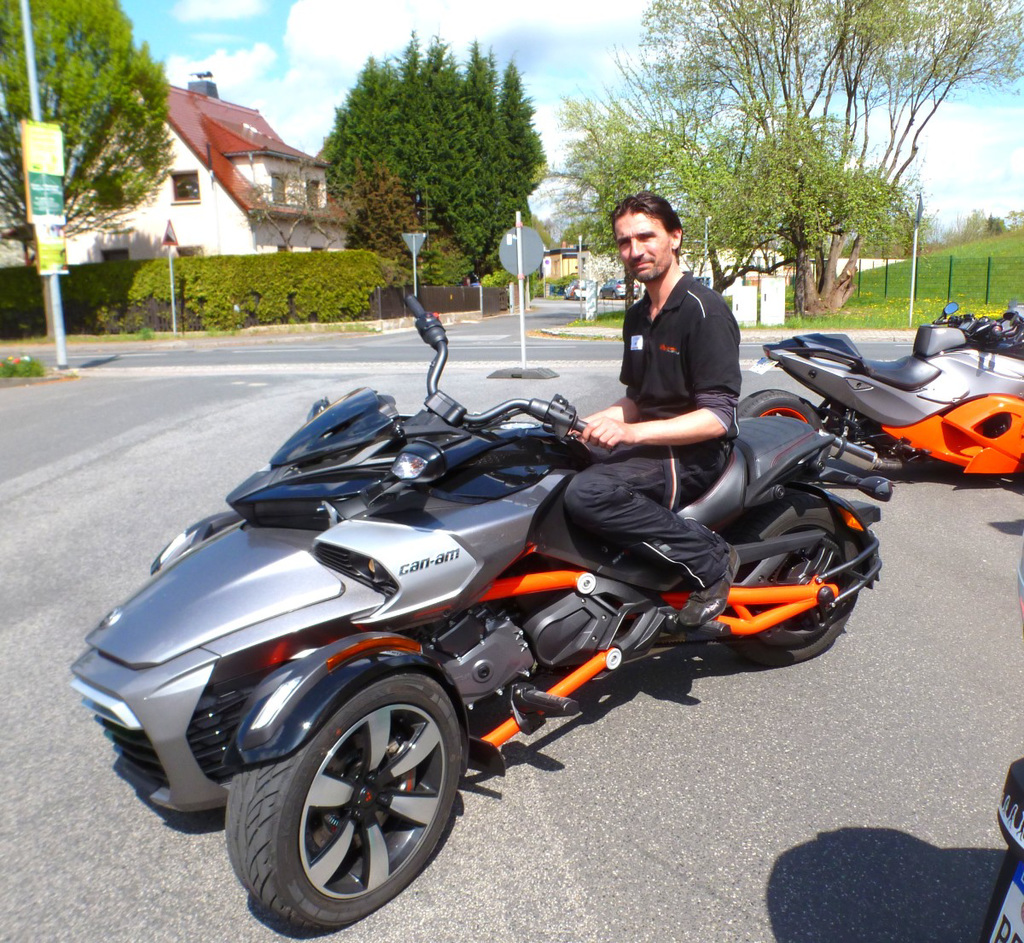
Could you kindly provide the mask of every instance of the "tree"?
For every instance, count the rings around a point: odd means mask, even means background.
[[[797,311],[835,310],[848,298],[863,240],[889,241],[912,209],[913,167],[921,134],[940,105],[964,89],[1009,87],[1022,73],[1021,0],[824,0],[654,0],[645,16],[644,54],[636,66],[623,65],[626,109],[639,117],[640,133],[652,139],[642,177],[676,199],[691,233],[710,216],[716,245],[729,247],[731,272],[722,267],[722,277],[735,277],[751,259],[761,272],[781,261],[795,262]],[[611,134],[622,118],[607,99],[592,131],[604,167],[622,164],[621,135]],[[614,144],[612,155],[601,153],[601,138]],[[567,173],[579,179],[579,167],[569,163]],[[837,265],[842,255],[849,257],[841,271]]]
[[[146,203],[171,168],[172,150],[166,126],[168,89],[162,66],[151,59],[147,45],[134,47],[130,23],[116,0],[32,0],[33,31],[42,120],[60,125],[64,134],[64,192],[68,234],[115,228],[129,212]],[[32,117],[19,0],[0,0],[0,215],[14,225],[27,219],[19,121]]]
[[[336,110],[335,123],[322,152],[330,163],[329,182],[332,192],[358,213],[357,161],[364,169],[383,165],[413,200],[418,217],[417,227],[429,235],[424,251],[428,272],[483,272],[493,264],[500,236],[513,222],[515,209],[525,209],[545,164],[539,136],[532,126],[533,107],[523,95],[521,79],[513,64],[508,64],[499,82],[495,58],[473,43],[466,64],[460,68],[447,45],[437,38],[423,51],[415,33],[398,61],[368,60],[346,102]],[[393,227],[391,219],[382,224]]]
[[[355,163],[355,177],[348,191],[349,212],[347,236],[347,247],[367,249],[382,257],[400,260],[406,257],[409,251],[400,234],[418,230],[414,203],[397,176],[385,163],[377,162],[366,169],[358,158]]]

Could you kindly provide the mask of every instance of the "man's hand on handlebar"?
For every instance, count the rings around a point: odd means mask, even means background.
[[[584,420],[585,425],[579,434],[581,440],[599,445],[607,449],[611,449],[620,444],[633,444],[637,441],[635,433],[630,423],[624,422],[604,414],[599,413]]]

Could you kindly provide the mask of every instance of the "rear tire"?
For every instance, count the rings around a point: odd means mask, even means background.
[[[787,553],[770,559],[742,565],[735,584],[747,586],[772,585],[803,582],[833,566],[852,558],[858,551],[856,544],[840,530],[827,504],[817,496],[795,491],[783,499],[760,508],[734,525],[725,536],[731,544],[751,543],[811,529],[824,531],[822,539],[808,551]],[[808,660],[829,649],[842,632],[855,604],[854,597],[824,613],[816,608],[757,635],[739,639],[731,643],[737,653],[749,661],[772,667],[787,666]],[[837,577],[841,590],[843,586],[844,574]]]
[[[800,420],[807,423],[816,429],[822,429],[822,422],[815,408],[812,404],[800,397],[782,390],[770,389],[751,394],[739,402],[737,409],[738,418],[757,418],[769,416],[783,416]]]
[[[462,733],[453,703],[440,685],[425,675],[403,672],[370,684],[341,705],[318,733],[301,750],[284,760],[241,772],[231,784],[227,812],[226,833],[229,855],[236,875],[253,897],[297,927],[339,928],[359,920],[394,898],[424,869],[446,829],[462,767]]]

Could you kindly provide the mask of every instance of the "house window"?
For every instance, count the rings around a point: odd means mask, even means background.
[[[130,257],[129,249],[125,248],[116,248],[112,249],[105,249],[101,250],[102,262],[120,261],[128,261]]]
[[[195,256],[200,257],[204,255],[204,249],[202,245],[183,245],[177,247],[177,256],[184,257]]]
[[[171,177],[174,202],[198,202],[200,198],[198,172],[171,173]]]
[[[281,204],[285,203],[285,189],[284,178],[279,175],[271,175],[271,201],[276,204]]]
[[[310,179],[306,181],[306,201],[309,208],[315,209],[320,208],[320,181],[317,179]]]

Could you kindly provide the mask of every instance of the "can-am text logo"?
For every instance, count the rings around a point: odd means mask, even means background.
[[[458,558],[460,552],[458,548],[439,554],[434,557],[427,557],[401,565],[399,569],[399,575],[404,575],[426,569],[433,565],[438,565],[450,562]]]

